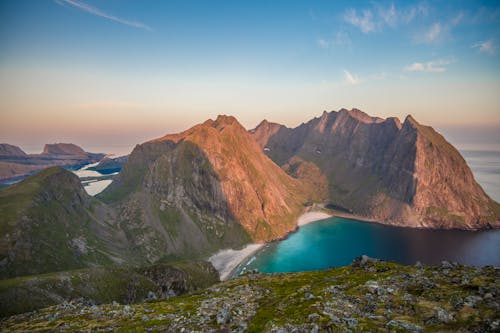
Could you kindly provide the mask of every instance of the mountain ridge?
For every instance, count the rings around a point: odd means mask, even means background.
[[[328,179],[329,200],[358,214],[390,224],[415,227],[438,228],[476,229],[500,226],[499,205],[486,194],[474,179],[472,173],[460,153],[439,134],[430,127],[419,124],[411,115],[407,116],[402,124],[397,118],[392,117],[385,119],[370,116],[357,109],[350,110],[343,109],[325,113],[292,129],[279,124],[263,121],[255,128],[249,131],[269,157],[283,167],[293,158],[299,158],[317,165]],[[466,199],[468,194],[473,194],[473,200]],[[458,180],[461,176],[465,177],[463,182]],[[458,176],[452,177],[457,169]],[[428,171],[432,163],[435,167]],[[442,171],[439,167],[444,167],[446,171]]]

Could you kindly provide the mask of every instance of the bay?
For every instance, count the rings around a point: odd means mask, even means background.
[[[355,220],[335,217],[315,222],[304,226],[284,240],[268,244],[252,257],[247,259],[236,271],[236,275],[247,270],[256,269],[265,273],[306,271],[323,269],[347,265],[351,263],[353,259],[364,254],[376,258],[393,261],[404,264],[413,264],[419,261],[425,264],[437,264],[444,260],[475,266],[493,265],[500,266],[500,230],[492,230],[476,232],[471,231],[414,229],[388,226],[375,223],[363,222]]]

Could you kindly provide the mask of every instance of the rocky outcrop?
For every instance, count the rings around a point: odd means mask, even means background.
[[[397,118],[383,119],[369,116],[356,108],[350,111],[343,109],[337,112],[332,111],[292,129],[265,121],[250,132],[266,154],[286,169],[298,158],[315,164],[327,180],[329,202],[333,204],[348,209],[359,215],[379,220],[386,223],[414,227],[474,229],[500,227],[500,205],[487,196],[474,179],[471,171],[457,150],[432,128],[421,125],[409,115],[402,125]]]

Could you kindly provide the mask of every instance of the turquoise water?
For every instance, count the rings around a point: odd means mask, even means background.
[[[335,217],[313,223],[304,226],[284,240],[268,244],[257,254],[245,262],[237,271],[256,269],[265,273],[317,270],[346,265],[350,264],[354,258],[364,254],[373,257],[405,264],[413,264],[417,261],[429,264],[439,263],[443,260],[454,261],[465,264],[477,266],[492,265],[500,266],[500,230],[477,232],[464,231],[424,230],[394,227]]]

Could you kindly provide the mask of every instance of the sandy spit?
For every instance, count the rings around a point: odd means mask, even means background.
[[[231,273],[240,263],[260,249],[260,248],[266,244],[249,244],[244,248],[240,250],[227,249],[221,250],[215,254],[211,256],[208,260],[214,267],[219,273],[221,281],[225,281],[229,278]]]

